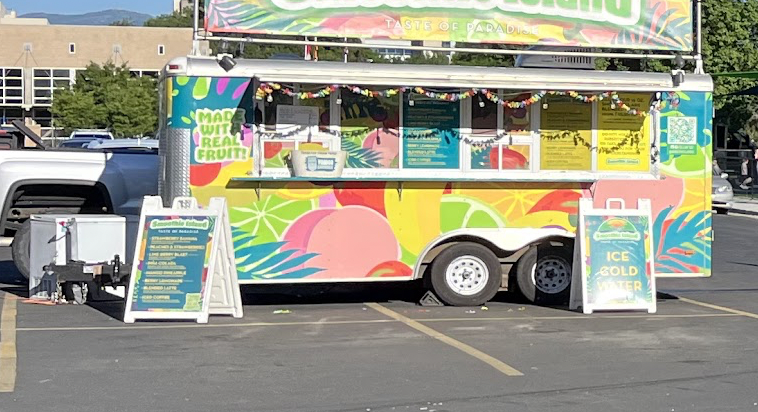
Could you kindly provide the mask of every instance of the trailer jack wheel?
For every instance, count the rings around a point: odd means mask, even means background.
[[[57,283],[57,288],[52,300],[56,303],[64,303],[81,305],[87,303],[88,289],[88,285],[84,282],[67,282],[65,283]]]

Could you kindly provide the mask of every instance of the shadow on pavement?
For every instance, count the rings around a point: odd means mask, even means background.
[[[27,281],[18,271],[12,261],[9,260],[0,261],[0,290],[17,296],[23,298],[28,298],[28,285]]]

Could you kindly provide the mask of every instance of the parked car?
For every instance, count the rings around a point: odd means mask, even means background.
[[[61,142],[58,146],[60,148],[86,148],[89,144],[93,142],[101,141],[103,140],[93,137],[86,138],[77,138],[65,140]]]
[[[712,207],[719,214],[727,214],[733,205],[733,198],[734,196],[732,186],[728,180],[728,174],[724,173],[719,174],[716,170],[713,171],[712,186]]]
[[[85,148],[92,149],[111,150],[124,149],[137,150],[141,149],[150,150],[157,150],[159,142],[155,139],[147,138],[135,138],[131,139],[95,140],[89,143]]]
[[[94,139],[102,139],[113,140],[114,138],[111,132],[107,130],[101,129],[77,129],[72,132],[69,139],[87,139],[85,138]]]
[[[7,149],[0,151],[0,245],[6,246],[12,242],[13,261],[23,275],[29,276],[30,215],[50,213],[139,215],[143,196],[158,194],[159,157],[156,150],[157,141],[147,143],[144,138],[138,143],[129,138],[112,143],[115,147],[82,148],[81,150],[58,150],[47,148],[39,137],[17,120],[13,132],[0,134],[0,146]],[[25,139],[33,141],[36,147],[27,147],[24,143]]]

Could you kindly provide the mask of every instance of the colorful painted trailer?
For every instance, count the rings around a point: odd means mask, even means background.
[[[454,305],[476,305],[491,299],[498,290],[516,288],[535,303],[565,302],[570,290],[572,253],[580,198],[592,198],[598,207],[609,198],[622,198],[631,206],[640,198],[652,198],[656,272],[658,276],[711,276],[711,165],[712,82],[708,75],[687,74],[675,84],[671,74],[539,69],[241,60],[227,72],[213,58],[193,57],[172,60],[162,75],[161,194],[167,202],[177,196],[194,196],[204,203],[216,195],[228,198],[239,280],[244,284],[407,281],[423,278],[444,302]],[[290,168],[294,151],[343,151],[347,157],[341,175],[329,177],[295,177]]]

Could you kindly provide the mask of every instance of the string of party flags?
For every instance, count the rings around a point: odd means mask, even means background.
[[[589,103],[611,99],[611,109],[620,110],[635,116],[648,116],[648,112],[643,110],[630,107],[622,100],[616,92],[604,92],[592,94],[584,94],[574,91],[540,91],[533,94],[528,98],[520,100],[510,100],[502,99],[494,92],[488,89],[481,89],[473,88],[459,93],[451,92],[434,92],[421,87],[403,87],[380,90],[374,90],[348,85],[335,85],[327,86],[317,91],[297,92],[278,83],[261,83],[256,93],[256,97],[259,101],[266,98],[269,102],[273,101],[272,93],[279,92],[287,96],[301,100],[325,98],[339,90],[347,90],[357,95],[361,95],[369,98],[380,97],[392,97],[402,93],[410,92],[425,96],[432,99],[454,102],[473,97],[479,95],[494,103],[507,108],[515,109],[526,108],[541,101],[546,96],[567,96],[583,103]],[[655,109],[659,104],[657,100],[651,108]]]

